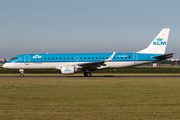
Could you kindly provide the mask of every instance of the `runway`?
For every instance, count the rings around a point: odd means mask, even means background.
[[[127,78],[132,78],[130,79],[135,78],[141,78],[145,79],[150,78],[180,78],[180,76],[94,76],[90,77],[78,76],[27,76],[23,77],[17,76],[0,76],[0,79],[105,79],[109,78],[114,79],[120,78],[118,79]]]

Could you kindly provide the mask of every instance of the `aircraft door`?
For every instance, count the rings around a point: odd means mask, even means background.
[[[30,56],[29,55],[25,55],[24,57],[24,61],[25,65],[29,65],[30,61]]]
[[[133,53],[133,62],[136,64],[138,61],[138,57],[137,53]]]

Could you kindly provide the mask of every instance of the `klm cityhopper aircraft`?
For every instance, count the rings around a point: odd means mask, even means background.
[[[2,66],[5,68],[12,69],[17,69],[21,72],[21,76],[24,76],[24,70],[27,69],[57,69],[62,74],[72,74],[76,73],[80,71],[85,71],[84,76],[91,76],[91,75],[90,71],[94,70],[109,69],[114,69],[128,67],[135,66],[151,62],[156,61],[164,60],[172,57],[174,53],[166,54],[165,53],[166,48],[170,29],[166,28],[161,31],[148,47],[138,52],[134,53],[115,53],[117,52],[109,53],[84,53],[54,54],[26,54],[18,55],[14,57]]]

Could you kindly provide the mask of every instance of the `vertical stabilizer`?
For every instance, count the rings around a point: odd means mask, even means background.
[[[165,28],[161,30],[161,31],[152,42],[147,48],[142,50],[136,53],[145,53],[160,54],[164,54],[165,52],[168,40],[168,39],[170,28]]]

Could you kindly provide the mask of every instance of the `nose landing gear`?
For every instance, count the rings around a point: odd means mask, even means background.
[[[24,69],[19,69],[19,72],[21,72],[21,75],[19,76],[24,77]]]

